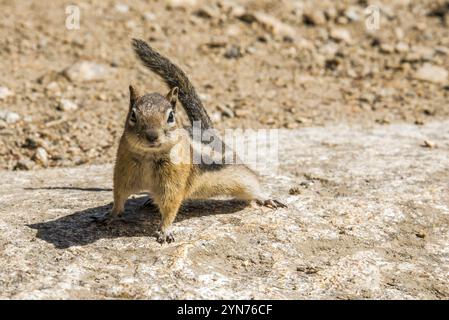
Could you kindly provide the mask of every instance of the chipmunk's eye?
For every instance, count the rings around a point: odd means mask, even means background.
[[[175,120],[174,113],[175,112],[171,111],[170,112],[167,119],[167,123],[171,124],[174,123]]]
[[[137,122],[137,117],[134,109],[133,111],[132,109],[131,114],[129,120],[130,124],[133,125]]]

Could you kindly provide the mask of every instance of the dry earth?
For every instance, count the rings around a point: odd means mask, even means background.
[[[0,0],[0,168],[10,170],[29,170],[35,168],[111,163],[113,158],[127,108],[127,89],[130,82],[147,91],[166,91],[158,79],[139,65],[133,55],[129,45],[131,37],[143,38],[183,67],[192,79],[218,128],[298,128],[339,123],[385,124],[399,122],[419,124],[445,118],[449,115],[448,95],[449,35],[449,5],[447,0],[327,0],[281,1],[255,0],[247,1],[213,0],[124,1],[100,0],[72,1]],[[374,4],[380,11],[379,28],[369,32],[365,24],[365,9]],[[79,29],[66,29],[67,5],[77,5],[80,11]],[[75,67],[95,63],[82,72]],[[96,75],[92,81],[86,75]]]
[[[140,196],[128,201],[125,219],[106,228],[98,226],[91,221],[111,208],[111,165],[99,165],[20,172],[2,171],[0,195],[0,298],[247,298],[318,298],[449,299],[449,121],[440,121],[418,126],[409,124],[377,125],[370,129],[340,125],[284,131],[280,135],[280,166],[262,169],[265,184],[272,194],[283,199],[290,207],[274,211],[248,207],[243,203],[224,200],[212,200],[186,203],[175,224],[176,243],[159,245],[153,236],[159,218],[156,213],[138,209],[145,199]]]

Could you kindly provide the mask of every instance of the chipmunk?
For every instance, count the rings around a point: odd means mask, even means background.
[[[129,86],[130,97],[128,114],[126,118],[125,127],[119,143],[114,170],[113,187],[114,202],[112,210],[99,221],[108,224],[123,213],[125,202],[132,193],[148,192],[161,213],[162,219],[156,240],[161,243],[175,241],[170,228],[184,199],[203,199],[223,195],[249,201],[254,200],[259,204],[274,208],[285,207],[280,201],[269,199],[262,191],[257,174],[243,164],[196,164],[191,161],[183,162],[172,161],[171,151],[179,141],[179,129],[187,138],[188,143],[180,146],[188,151],[192,151],[191,133],[177,124],[177,105],[179,99],[186,112],[191,123],[199,120],[202,129],[209,129],[213,127],[210,119],[192,84],[181,69],[165,57],[156,52],[144,40],[132,39],[132,45],[137,56],[143,64],[163,79],[170,89],[166,95],[155,93],[140,95],[133,86]]]

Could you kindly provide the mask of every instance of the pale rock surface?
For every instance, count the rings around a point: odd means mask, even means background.
[[[279,132],[279,166],[260,168],[266,188],[274,195],[288,204],[288,208],[274,211],[248,206],[235,201],[213,200],[186,203],[174,224],[176,243],[161,245],[157,243],[153,235],[160,220],[157,213],[137,209],[147,198],[140,196],[128,201],[124,220],[107,227],[99,227],[92,222],[92,218],[102,215],[111,209],[112,166],[108,165],[20,172],[1,172],[0,211],[0,298],[63,298],[136,298],[277,299],[320,298],[449,299],[448,273],[449,269],[449,121],[418,126],[402,124],[376,127],[367,129],[342,126]],[[421,146],[424,140],[434,141],[438,148],[425,148]],[[290,187],[297,190],[289,194]]]

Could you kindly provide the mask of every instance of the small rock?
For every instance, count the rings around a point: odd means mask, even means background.
[[[133,20],[128,20],[130,21],[127,21],[125,25],[126,25],[127,28],[132,30],[133,29],[134,29],[138,27],[138,23],[137,22]]]
[[[102,64],[97,63],[88,61],[80,61],[67,68],[64,72],[68,79],[75,82],[82,82],[103,80],[104,79],[111,74],[111,70],[109,66]]]
[[[421,46],[413,46],[412,49],[412,53],[414,53],[419,59],[428,61],[432,60],[434,53],[434,49],[429,47]]]
[[[107,99],[107,95],[103,93],[99,93],[101,94],[96,95],[97,100],[102,101],[106,101]]]
[[[220,14],[220,13],[216,7],[209,6],[205,6],[195,11],[195,15],[196,15],[199,17],[207,19],[218,18]]]
[[[12,91],[6,87],[0,87],[0,100],[6,99],[6,98],[14,95],[13,91]]]
[[[31,170],[34,166],[34,162],[28,159],[20,159],[16,164],[14,169],[17,170]]]
[[[375,119],[375,122],[382,125],[390,124],[391,122],[388,118],[384,117],[382,118]]]
[[[61,94],[61,89],[58,83],[54,81],[52,81],[45,87],[45,91],[47,95],[58,96],[62,95]]]
[[[425,232],[418,232],[414,235],[417,235],[415,236],[422,239],[426,237],[426,236]]]
[[[339,28],[333,28],[330,33],[330,37],[333,39],[337,41],[341,41],[346,43],[349,44],[352,42],[352,38],[350,33],[347,29]]]
[[[196,5],[197,5],[197,0],[169,0],[168,2],[168,6],[172,8],[185,8],[192,7]]]
[[[301,124],[305,124],[310,122],[311,121],[307,118],[299,116],[296,116],[295,119],[296,122]]]
[[[257,21],[264,28],[269,32],[274,35],[278,35],[291,38],[293,39],[296,35],[295,29],[289,25],[281,21],[274,17],[263,12],[256,12],[253,14],[245,14],[245,19],[242,18],[244,21],[249,22]]]
[[[326,18],[323,12],[314,10],[313,12],[308,13],[304,13],[303,18],[304,23],[310,25],[319,26],[317,25],[322,25],[326,23]]]
[[[374,103],[376,99],[376,95],[371,93],[363,93],[359,98],[360,101],[370,103],[368,104],[372,104]]]
[[[258,51],[257,50],[256,48],[252,46],[248,46],[245,50],[246,53],[250,54],[254,54]]]
[[[234,37],[236,37],[240,35],[242,31],[239,25],[231,25],[229,26],[228,26],[225,32],[227,36]]]
[[[70,100],[66,99],[61,99],[59,106],[58,106],[60,110],[65,111],[73,111],[78,109],[78,105],[74,102]]]
[[[319,272],[319,269],[313,266],[300,266],[295,269],[299,272],[301,272],[307,274],[315,274]]]
[[[403,39],[405,35],[403,29],[399,27],[396,27],[394,30],[395,35],[398,40],[402,40]]]
[[[48,154],[46,150],[44,148],[40,147],[36,150],[34,157],[35,160],[40,163],[44,166],[47,166],[48,164]]]
[[[301,189],[298,187],[293,187],[289,189],[289,194],[292,195],[296,195],[301,194]]]
[[[336,8],[331,6],[331,7],[328,8],[325,12],[326,17],[330,20],[332,20],[337,18],[339,13]]]
[[[449,55],[449,47],[441,46],[436,46],[435,49],[436,52],[443,55]]]
[[[230,13],[231,16],[236,17],[240,17],[244,15],[246,11],[245,9],[246,8],[242,6],[237,4],[231,4]]]
[[[422,67],[418,69],[414,76],[415,79],[428,82],[435,83],[443,84],[447,82],[448,78],[448,72],[445,68],[426,63]]]
[[[232,109],[228,106],[223,104],[219,104],[217,107],[220,112],[221,112],[223,116],[230,118],[232,118],[234,117],[234,113]]]
[[[383,53],[390,53],[394,52],[395,48],[394,49],[393,45],[385,43],[382,43],[380,46],[380,51]]]
[[[272,117],[264,117],[260,119],[261,123],[268,125],[272,125],[276,123],[276,120]]]
[[[333,58],[337,53],[339,49],[338,45],[336,43],[332,42],[329,42],[319,48],[319,52],[329,58]]]
[[[210,117],[212,121],[212,122],[217,123],[221,121],[222,119],[222,114],[219,112],[212,112]]]
[[[414,122],[415,125],[420,125],[420,126],[425,124],[424,120],[420,119],[416,119]]]
[[[223,37],[212,37],[209,42],[205,43],[205,45],[206,47],[211,49],[222,48],[227,46],[227,39]]]
[[[251,113],[250,110],[244,109],[239,109],[235,111],[235,115],[238,117],[245,117]]]
[[[127,13],[129,10],[129,6],[125,4],[121,3],[117,3],[115,6],[115,10],[121,13]]]
[[[409,51],[409,46],[408,44],[403,42],[400,42],[396,44],[395,48],[396,52],[400,53],[404,53]]]
[[[239,58],[243,56],[241,50],[240,46],[236,45],[233,45],[225,52],[224,57],[228,59],[235,59]]]
[[[150,12],[145,12],[143,15],[144,19],[148,21],[152,21],[150,22],[156,21],[156,15],[154,13]]]
[[[32,149],[36,149],[38,146],[38,142],[32,137],[27,137],[24,144],[22,146],[23,148]]]
[[[381,9],[381,13],[387,17],[387,18],[392,19],[396,16],[396,15],[392,7],[385,5],[383,5],[379,8]]]
[[[436,144],[432,141],[428,140],[424,140],[424,143],[423,141],[422,147],[429,148],[435,148],[436,146]]]
[[[5,110],[0,110],[0,119],[5,121],[7,123],[11,124],[15,123],[20,120],[21,116],[17,113]]]
[[[358,21],[360,20],[360,16],[356,7],[349,7],[345,12],[345,17],[347,18],[351,21]]]

